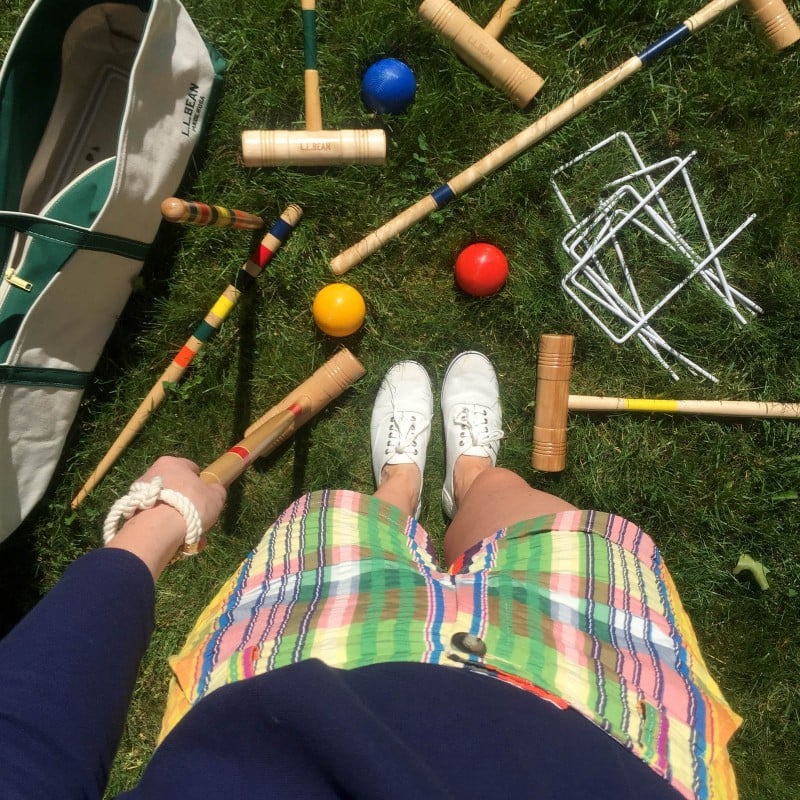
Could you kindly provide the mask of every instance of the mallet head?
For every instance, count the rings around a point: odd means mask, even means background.
[[[558,335],[546,334],[541,336],[537,361],[537,373],[532,461],[533,468],[542,471],[556,472],[565,469],[570,375],[572,366],[574,337],[570,335]]]
[[[523,62],[504,47],[489,33],[472,20],[467,14],[448,0],[423,0],[417,11],[441,35],[448,40],[460,58],[493,85],[508,95],[517,107],[525,108],[543,85],[543,79]]]
[[[777,50],[782,50],[800,40],[800,29],[782,0],[740,0],[740,4],[744,6],[756,19],[773,48]]]
[[[276,166],[296,166],[313,167],[334,166],[346,164],[360,164],[381,165],[386,163],[386,134],[381,128],[361,130],[324,130],[312,131],[266,130],[247,130],[242,133],[242,158],[245,166],[255,167]]]

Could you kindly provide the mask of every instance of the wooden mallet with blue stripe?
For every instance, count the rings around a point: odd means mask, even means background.
[[[302,216],[302,209],[297,204],[290,204],[261,241],[259,246],[243,264],[233,283],[228,285],[189,338],[153,386],[71,503],[72,509],[77,508],[86,496],[102,479],[124,450],[142,428],[151,414],[162,402],[166,394],[165,384],[177,383],[182,378],[192,361],[205,344],[214,336],[237,303],[241,295],[261,273],[290,234]]]

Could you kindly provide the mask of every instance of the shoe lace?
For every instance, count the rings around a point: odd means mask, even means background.
[[[418,443],[418,437],[430,427],[430,421],[426,419],[421,419],[419,415],[414,412],[394,411],[389,426],[385,454],[409,454],[415,456],[419,454]]]
[[[486,407],[478,405],[466,405],[458,407],[454,410],[454,422],[460,427],[459,434],[459,447],[471,447],[475,446],[484,447],[502,439],[504,435],[502,429],[492,429],[489,424],[489,411]]]

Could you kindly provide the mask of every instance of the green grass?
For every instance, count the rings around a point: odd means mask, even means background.
[[[800,426],[792,422],[643,415],[571,414],[567,470],[551,476],[530,469],[536,350],[541,333],[573,333],[577,341],[572,390],[579,394],[800,401],[800,291],[798,174],[800,170],[800,51],[774,54],[735,8],[457,200],[385,246],[343,278],[363,292],[369,310],[364,330],[344,341],[363,361],[368,374],[282,449],[251,469],[234,487],[205,554],[169,569],[158,587],[158,628],[143,667],[109,791],[133,786],[152,750],[169,675],[165,660],[181,643],[196,615],[278,511],[302,491],[330,486],[373,490],[367,428],[373,396],[385,370],[399,358],[419,359],[438,384],[451,357],[464,348],[482,349],[496,363],[504,401],[506,435],[499,461],[538,486],[580,505],[621,513],[639,522],[662,548],[716,679],[745,724],[733,741],[732,754],[744,800],[793,799],[800,784],[799,502],[791,494],[800,491]],[[298,2],[186,0],[193,19],[230,62],[224,93],[201,161],[181,191],[184,196],[253,211],[274,219],[290,201],[302,205],[306,214],[292,237],[193,368],[78,512],[67,511],[70,499],[146,392],[248,254],[247,234],[194,228],[165,228],[100,362],[79,414],[60,470],[43,505],[0,551],[5,618],[20,614],[54,583],[68,562],[99,543],[101,522],[111,503],[160,453],[176,453],[206,464],[239,438],[245,426],[310,374],[340,344],[317,333],[308,309],[317,290],[334,279],[326,265],[332,257],[695,12],[695,4],[680,1],[524,2],[502,38],[503,44],[547,79],[531,109],[520,111],[459,59],[416,15],[416,3],[364,0],[319,2],[318,54],[326,128],[386,127],[390,141],[387,166],[324,169],[243,169],[237,157],[242,129],[302,126],[302,32]],[[676,383],[639,345],[614,346],[564,295],[558,282],[570,265],[559,244],[568,224],[549,185],[551,171],[617,130],[628,131],[648,162],[698,151],[689,169],[712,234],[719,241],[751,212],[758,219],[722,256],[729,280],[763,307],[764,313],[742,328],[708,293],[693,289],[665,315],[664,324],[684,352],[720,378],[718,386],[685,374]],[[417,74],[416,103],[401,117],[375,119],[359,98],[359,74],[373,59],[387,54],[406,60]],[[467,298],[452,283],[452,261],[463,246],[480,237],[503,247],[512,266],[508,285],[492,299]],[[441,431],[433,431],[422,520],[437,538],[445,531],[439,500],[443,464]],[[731,573],[743,552],[768,566],[770,589],[765,592]],[[27,4],[6,1],[0,36],[7,44]],[[642,253],[655,290],[675,259]],[[479,22],[487,21],[497,4],[467,0],[459,4]]]

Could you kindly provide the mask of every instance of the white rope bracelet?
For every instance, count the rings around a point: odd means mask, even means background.
[[[106,518],[103,528],[103,541],[107,545],[117,533],[120,521],[128,521],[137,511],[151,508],[160,501],[176,509],[183,517],[187,528],[184,553],[196,552],[196,547],[202,534],[202,523],[197,509],[189,499],[179,492],[164,488],[162,478],[157,476],[150,481],[137,481],[132,484],[127,494],[114,502]]]

